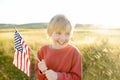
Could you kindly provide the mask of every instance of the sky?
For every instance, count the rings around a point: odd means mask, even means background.
[[[21,24],[32,23],[45,22],[49,22],[52,17],[57,14],[64,14],[70,21],[73,25],[78,23],[81,24],[91,24],[111,26],[120,26],[120,13],[119,9],[120,7],[119,3],[120,4],[119,0],[0,0],[0,23],[15,24]]]

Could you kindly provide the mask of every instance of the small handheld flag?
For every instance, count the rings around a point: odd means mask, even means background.
[[[15,66],[26,74],[27,74],[28,77],[30,77],[30,48],[29,47],[25,42],[17,30],[15,30],[14,39],[15,51],[14,56],[13,63]]]

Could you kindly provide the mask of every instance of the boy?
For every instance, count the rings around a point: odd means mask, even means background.
[[[77,48],[69,44],[69,41],[71,37],[73,30],[73,29],[69,20],[63,15],[57,15],[53,17],[49,23],[47,30],[47,33],[52,40],[52,42],[51,44],[42,46],[38,51],[37,56],[41,61],[36,60],[35,69],[35,74],[38,79],[39,80],[82,80],[82,63],[80,54]]]

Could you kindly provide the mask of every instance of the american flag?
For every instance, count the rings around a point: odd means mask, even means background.
[[[27,47],[27,45],[17,30],[15,30],[14,39],[15,50],[14,55],[13,63],[15,66],[26,74],[27,74],[28,77],[30,77],[30,49],[28,45]]]

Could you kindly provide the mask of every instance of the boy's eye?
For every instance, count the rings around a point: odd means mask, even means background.
[[[61,33],[59,32],[55,33],[58,35],[61,35]]]
[[[70,35],[70,33],[66,33],[66,35]]]
[[[59,35],[63,34],[61,32],[56,32],[55,34]],[[70,35],[70,33],[66,33],[63,35],[68,35],[66,36]]]

